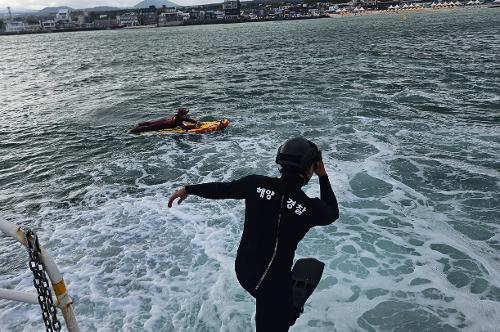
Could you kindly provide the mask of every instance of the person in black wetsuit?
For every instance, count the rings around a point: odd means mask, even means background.
[[[142,132],[159,130],[163,129],[179,127],[185,130],[187,130],[198,127],[202,124],[196,120],[192,119],[188,117],[189,109],[185,108],[178,108],[176,115],[169,118],[164,118],[152,121],[144,122],[140,123],[128,132],[138,134]],[[191,124],[185,124],[185,122],[193,123]]]
[[[168,200],[169,208],[177,198],[179,205],[189,194],[212,199],[244,199],[246,204],[244,229],[238,250],[235,265],[237,278],[243,288],[256,298],[256,331],[287,331],[292,326],[300,313],[292,307],[292,277],[291,272],[295,251],[299,242],[312,227],[331,224],[340,216],[336,197],[332,189],[321,157],[321,153],[315,144],[302,137],[297,137],[288,140],[279,148],[276,161],[281,167],[281,178],[254,175],[250,175],[231,182],[218,182],[184,186],[174,192]],[[321,198],[310,198],[301,189],[315,173],[319,178]]]

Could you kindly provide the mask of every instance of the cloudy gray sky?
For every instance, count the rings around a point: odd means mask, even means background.
[[[0,11],[6,10],[7,5],[14,9],[41,9],[50,6],[68,6],[74,8],[87,8],[97,6],[110,6],[123,7],[132,6],[140,2],[142,0],[91,0],[87,1],[83,0],[0,0]],[[224,2],[223,0],[170,0],[179,5],[189,5]]]

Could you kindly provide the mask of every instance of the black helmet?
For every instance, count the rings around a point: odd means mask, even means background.
[[[283,167],[283,169],[289,169],[301,173],[305,173],[308,167],[312,164],[321,160],[321,152],[315,144],[308,140],[302,137],[296,137],[287,140],[284,144],[279,147],[275,162]]]

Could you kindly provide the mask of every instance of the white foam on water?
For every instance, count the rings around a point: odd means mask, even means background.
[[[243,222],[243,203],[236,201],[212,201],[190,196],[184,203],[169,210],[166,206],[167,197],[176,188],[186,183],[229,180],[257,171],[267,175],[277,175],[273,160],[276,147],[283,140],[279,134],[271,132],[252,137],[202,138],[201,142],[187,140],[182,143],[189,152],[179,156],[170,140],[158,146],[157,154],[149,156],[146,162],[139,160],[119,160],[95,168],[93,183],[87,187],[81,203],[64,209],[52,207],[43,208],[39,213],[40,238],[61,267],[71,293],[75,298],[75,307],[82,331],[142,330],[149,331],[250,331],[254,329],[254,301],[238,284],[234,271],[234,260]],[[498,267],[490,258],[481,256],[485,243],[469,240],[449,225],[450,214],[433,211],[424,192],[393,177],[387,170],[387,161],[407,157],[397,152],[398,139],[383,141],[363,128],[370,119],[362,118],[354,132],[356,140],[375,148],[364,159],[355,161],[335,159],[337,144],[352,138],[339,136],[334,143],[327,137],[317,139],[324,155],[331,182],[341,204],[341,218],[334,225],[313,229],[299,246],[297,255],[318,257],[326,263],[322,284],[309,300],[303,315],[291,331],[332,331],[360,330],[359,320],[367,312],[390,301],[413,304],[409,311],[421,309],[439,318],[440,323],[456,327],[465,322],[464,331],[493,330],[500,315],[498,301],[481,298],[488,290],[475,295],[468,291],[469,285],[459,288],[450,284],[440,259],[447,258],[451,264],[463,262],[431,248],[431,244],[446,244],[466,254],[467,260],[482,265],[487,272],[478,272],[490,287],[499,283]],[[1,328],[7,330],[35,330],[43,328],[37,306],[2,303],[0,314]],[[353,181],[363,173],[391,189],[362,198],[353,187]],[[21,270],[19,275],[3,277],[0,286],[25,290],[31,289],[30,272]],[[177,175],[167,174],[166,181],[147,182],[156,175],[148,172],[148,167],[180,167],[181,163],[185,169]],[[108,178],[131,171],[136,174],[132,183],[140,192],[129,192],[129,184],[108,183]],[[320,195],[316,178],[305,189],[310,196]],[[411,157],[410,162],[417,167],[419,176],[424,179],[420,158]],[[495,172],[483,167],[475,167],[474,172],[491,176]],[[422,293],[429,289],[441,290],[435,297]],[[416,278],[427,279],[425,284],[411,285]],[[440,191],[454,198],[462,192]],[[393,217],[397,227],[392,227],[390,222],[380,223]],[[441,314],[448,309],[454,309],[446,315]],[[27,324],[20,327],[20,319]]]

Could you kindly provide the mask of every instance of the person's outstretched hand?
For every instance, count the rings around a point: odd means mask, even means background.
[[[184,200],[186,199],[188,195],[184,186],[174,192],[170,197],[168,203],[168,207],[171,208],[173,203],[175,200],[175,199],[179,198],[178,204],[179,204]]]
[[[316,165],[314,172],[319,176],[323,176],[327,174],[325,169],[324,164],[322,160],[321,160],[317,162]]]

